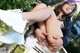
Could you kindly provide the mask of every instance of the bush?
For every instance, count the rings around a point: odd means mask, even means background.
[[[12,9],[20,9],[24,11],[28,11],[32,9],[36,4],[40,3],[40,1],[38,0],[0,0],[0,9],[5,9],[3,10]]]
[[[51,5],[62,2],[64,0],[41,0],[42,2],[48,5]]]

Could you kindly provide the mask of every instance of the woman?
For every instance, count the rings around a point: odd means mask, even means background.
[[[44,29],[40,29],[38,28],[35,30],[36,37],[38,38],[40,44],[42,44],[42,45],[44,44],[47,43],[47,46],[49,50],[51,50],[51,51],[57,51],[63,43],[65,44],[67,40],[68,43],[70,38],[70,30],[71,30],[71,20],[70,19],[71,19],[71,17],[73,14],[75,12],[76,8],[77,7],[75,3],[74,5],[70,5],[68,2],[65,2],[59,5],[54,9],[55,14],[53,13],[49,19],[47,19],[47,21],[46,21],[46,31],[47,31],[47,34],[44,33],[42,30],[44,30],[45,31]],[[56,30],[57,28],[52,28],[55,27],[55,25],[61,28],[62,32],[61,33],[63,32],[63,38],[60,37],[60,36],[57,36],[55,35],[57,33],[57,30]],[[54,19],[57,19],[57,21],[54,22]],[[47,38],[48,42],[46,41]],[[54,32],[56,33],[54,34]],[[47,36],[44,35],[47,35]],[[69,38],[69,39],[66,38]],[[54,23],[56,23],[54,24]],[[46,37],[48,37],[46,38]],[[55,15],[56,14],[56,15]],[[58,22],[58,23],[57,22]],[[57,24],[56,24],[57,23]],[[44,28],[44,27],[43,27]]]
[[[32,11],[28,12],[24,12],[20,13],[19,12],[15,12],[11,11],[13,12],[10,11],[0,10],[0,20],[1,20],[9,26],[10,28],[9,27],[10,30],[3,34],[0,34],[0,42],[6,43],[9,44],[13,44],[11,43],[18,44],[24,44],[24,30],[26,26],[27,24],[28,26],[28,20],[29,22],[30,23],[34,24],[32,23],[37,22],[41,22],[45,20],[51,15],[53,11],[51,7],[49,5],[47,8],[47,6],[43,4],[39,4],[35,7],[34,8]],[[44,8],[42,7],[37,8],[37,6],[40,6],[38,5],[43,6],[44,6]],[[36,7],[36,11],[35,9]],[[30,24],[30,25],[31,25],[32,24]],[[12,28],[11,29],[11,27],[12,27]],[[15,37],[16,37],[16,38],[15,39]],[[6,40],[6,41],[5,42],[5,40]],[[15,40],[16,40],[16,41],[15,42]]]

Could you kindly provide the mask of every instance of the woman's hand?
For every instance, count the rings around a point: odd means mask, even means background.
[[[49,50],[54,52],[59,50],[61,47],[63,43],[63,40],[60,38],[56,38],[58,39],[53,38],[52,42],[49,42],[47,46]]]
[[[42,45],[46,45],[47,44],[46,39],[46,35],[48,34],[44,33],[43,32],[41,29],[37,28],[35,31],[35,36],[38,40],[38,43]]]

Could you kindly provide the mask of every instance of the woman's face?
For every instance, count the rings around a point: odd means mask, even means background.
[[[72,12],[75,7],[74,5],[66,4],[65,4],[62,9],[65,13],[66,14],[68,14]]]

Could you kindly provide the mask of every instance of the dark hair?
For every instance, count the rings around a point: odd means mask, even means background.
[[[55,7],[54,11],[57,17],[59,15],[60,11],[63,11],[64,15],[62,17],[63,21],[65,19],[63,18],[70,17],[71,17],[76,10],[77,9],[77,5],[75,4],[74,3],[75,7],[71,13],[67,14],[62,10],[62,7],[66,4],[70,4],[67,2],[63,2],[63,3],[58,5],[58,6]]]
[[[65,3],[59,4],[55,7],[54,12],[56,13],[57,17],[58,15],[62,9],[62,7],[66,4],[70,4],[67,2],[63,2]]]

